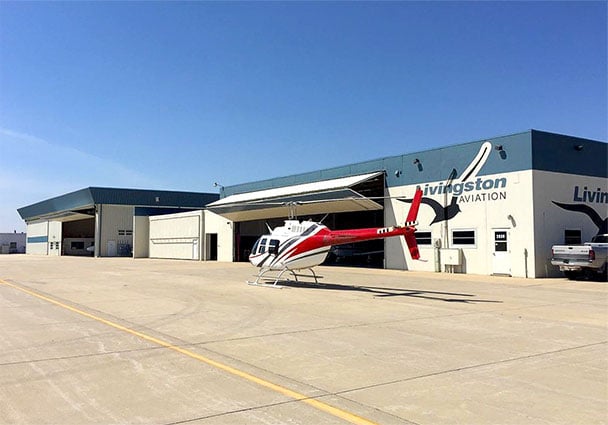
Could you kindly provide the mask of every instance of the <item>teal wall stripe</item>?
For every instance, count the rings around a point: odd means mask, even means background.
[[[37,236],[35,237],[27,237],[27,243],[44,243],[48,242],[48,237],[46,236]]]

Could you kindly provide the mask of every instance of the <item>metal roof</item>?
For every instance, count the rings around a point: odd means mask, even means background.
[[[71,214],[78,214],[98,204],[126,205],[139,206],[183,208],[203,208],[209,203],[219,199],[219,194],[207,193],[156,190],[128,189],[93,187],[90,187],[55,197],[27,206],[17,209],[20,216],[27,221],[57,217],[64,217]]]
[[[239,194],[308,183],[362,174],[380,170],[386,171],[386,185],[390,187],[419,184],[437,181],[444,181],[454,169],[459,175],[475,156],[484,142],[490,142],[495,148],[478,175],[480,176],[527,170],[539,170],[600,177],[607,177],[608,143],[536,130],[528,130],[523,132],[509,135],[493,137],[470,142],[388,157],[299,174],[228,186],[224,187],[222,193],[223,197]]]

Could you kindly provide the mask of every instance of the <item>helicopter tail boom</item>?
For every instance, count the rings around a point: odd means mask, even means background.
[[[420,256],[415,236],[415,230],[417,216],[422,196],[422,191],[418,188],[412,201],[412,204],[408,213],[404,226],[400,226],[380,228],[357,229],[345,230],[329,231],[321,236],[323,245],[336,245],[397,236],[403,236],[411,255],[412,259],[418,260]]]

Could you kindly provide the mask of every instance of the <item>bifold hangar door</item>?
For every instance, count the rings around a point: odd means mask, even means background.
[[[322,220],[325,225],[335,230],[365,227],[383,227],[384,215],[385,174],[383,170],[370,173],[274,188],[232,195],[207,205],[208,210],[234,221],[235,261],[247,261],[252,247],[259,236],[268,232],[268,226],[273,228],[282,224],[292,213],[300,219]],[[382,267],[384,258],[384,242],[376,240],[342,246],[335,246],[328,257],[326,264],[332,264],[373,267]]]
[[[382,200],[374,199],[384,195],[384,171],[380,171],[366,174],[282,187],[232,195],[206,205],[208,209],[217,214],[236,222],[259,220],[282,217],[286,218],[290,213],[290,205],[297,205],[297,215],[301,216],[318,214],[361,211],[383,210]]]
[[[175,259],[201,260],[201,237],[203,225],[203,211],[192,211],[194,212],[180,213],[149,217],[149,258]]]

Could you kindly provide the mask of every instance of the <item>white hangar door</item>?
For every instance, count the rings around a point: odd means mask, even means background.
[[[177,259],[200,260],[200,237],[202,222],[202,215],[199,211],[195,213],[181,213],[150,217],[149,236],[149,257],[154,258]]]
[[[509,241],[509,230],[502,228],[500,229],[492,229],[493,253],[492,268],[493,266],[493,274],[500,275],[511,275],[511,261]]]
[[[43,222],[33,223],[28,223],[27,225],[26,254],[49,255],[49,240],[48,236],[49,232],[49,224],[48,220]]]

